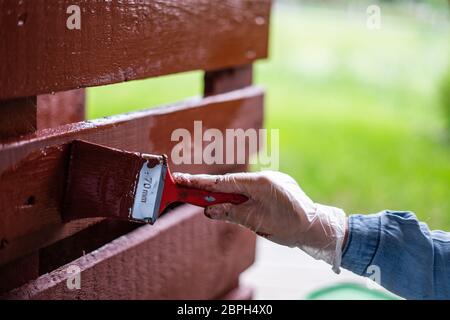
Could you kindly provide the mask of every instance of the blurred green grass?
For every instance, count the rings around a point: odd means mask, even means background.
[[[348,213],[367,213],[387,209],[411,210],[434,228],[450,229],[450,147],[444,138],[445,121],[438,104],[439,80],[449,61],[449,24],[443,20],[433,25],[407,15],[391,15],[383,6],[382,29],[377,31],[368,30],[365,25],[365,10],[360,16],[345,10],[281,5],[276,5],[272,16],[270,60],[256,64],[256,82],[267,88],[266,127],[280,129],[280,170],[292,175],[315,201],[340,206]],[[179,100],[186,97],[200,94],[202,74],[198,71],[184,74],[90,89],[88,93],[88,118],[95,118]]]

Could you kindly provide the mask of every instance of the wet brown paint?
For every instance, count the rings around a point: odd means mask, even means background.
[[[54,5],[54,0],[25,0],[21,1],[0,1],[0,38],[2,42],[0,49],[0,80],[0,99],[28,96],[120,82],[193,70],[212,70],[235,65],[247,64],[267,56],[270,6],[270,0],[246,1],[223,0],[217,1],[190,0],[186,1],[142,1],[126,0],[118,2],[82,1],[81,30],[69,30],[66,26],[66,21],[69,16],[65,10],[75,2],[71,0],[59,0],[58,5]]]
[[[30,97],[13,99],[5,101],[0,101],[0,143],[5,143],[12,140],[16,140],[22,136],[34,133],[37,128],[37,107],[36,96]]]
[[[250,63],[249,65],[245,65],[231,68],[228,68],[206,72],[204,76],[204,96],[209,96],[223,93],[238,89],[243,88],[252,84],[253,80],[253,67]]]
[[[79,231],[98,223],[99,219],[84,219],[61,224],[61,210],[69,160],[69,144],[76,139],[83,139],[117,148],[152,153],[165,153],[172,148],[168,133],[180,126],[188,128],[193,120],[202,120],[206,127],[231,128],[260,128],[262,124],[262,92],[252,89],[223,98],[218,97],[195,103],[182,103],[164,110],[137,113],[57,127],[61,124],[83,120],[83,109],[78,102],[81,95],[67,99],[49,93],[89,86],[94,86],[191,70],[210,70],[249,63],[266,56],[270,5],[269,0],[253,1],[162,1],[83,2],[82,31],[70,31],[65,28],[67,6],[78,1],[62,0],[55,6],[52,0],[0,1],[0,37],[4,45],[0,46],[0,100],[28,96],[37,97],[38,110],[22,113],[14,109],[13,116],[26,115],[31,121],[14,121],[25,131],[8,133],[12,138],[0,142],[0,240],[0,291],[30,282],[4,297],[11,298],[47,298],[51,299],[78,298],[104,299],[117,298],[217,298],[238,291],[239,274],[252,263],[254,256],[254,237],[243,228],[207,221],[197,214],[202,210],[183,207],[173,218],[163,219],[157,227],[138,229],[86,256],[74,261],[83,269],[83,290],[67,291],[65,268],[60,268],[35,280],[39,271],[46,272],[75,257],[62,255],[72,248],[68,243],[83,243],[85,234]],[[243,71],[210,71],[205,78],[205,97],[251,85],[251,67],[246,66]],[[221,173],[246,170],[246,166],[206,165],[180,165],[173,170],[195,173]],[[39,108],[43,101],[51,108]],[[106,236],[99,243],[111,239]],[[96,231],[90,237],[100,236]]]
[[[28,156],[14,164],[11,168],[0,173],[0,207],[6,209],[9,204],[9,214],[2,214],[2,222],[0,225],[0,236],[9,239],[25,234],[34,230],[34,225],[32,217],[34,212],[40,212],[42,216],[47,218],[46,222],[49,224],[61,222],[60,217],[56,216],[51,217],[47,214],[54,210],[59,210],[61,206],[61,201],[66,179],[66,169],[69,156],[68,144],[61,144],[63,145],[50,146],[31,152]],[[17,233],[15,227],[20,225],[21,232]],[[42,188],[43,185],[51,186],[51,188]]]
[[[85,120],[85,89],[76,89],[78,90],[73,90],[51,94],[39,95],[37,98],[37,129],[53,128],[61,125],[83,121]]]
[[[162,163],[166,165],[167,165],[168,162],[167,157],[166,155],[157,156],[147,155],[149,154],[145,154],[141,156],[147,161],[147,166],[149,169],[153,168],[159,164],[161,163],[161,156],[162,158]]]
[[[90,217],[103,217],[129,219],[131,209],[133,205],[138,175],[146,160],[139,154],[97,145],[80,141],[72,142],[68,177],[63,210],[63,218],[67,221]]]
[[[145,225],[81,257],[10,292],[0,298],[17,299],[218,299],[238,286],[240,273],[253,263],[255,255],[255,237],[250,231],[235,225],[212,221],[203,217],[201,208],[190,206],[182,206],[175,209],[174,214],[166,216],[153,226]],[[69,265],[79,266],[82,272],[82,284],[80,290],[67,290],[67,281],[72,275],[66,271]]]
[[[226,128],[261,128],[263,116],[263,92],[260,88],[250,87],[244,89],[199,100],[190,100],[162,108],[152,109],[108,118],[65,125],[60,127],[41,130],[21,141],[0,145],[0,209],[1,215],[0,238],[6,238],[10,244],[0,251],[0,265],[17,257],[79,231],[85,226],[93,223],[94,219],[77,220],[67,224],[61,224],[63,194],[65,189],[69,159],[69,145],[74,140],[80,139],[129,151],[139,151],[151,154],[169,154],[176,142],[170,141],[171,133],[179,127],[192,130],[193,121],[201,120],[206,128],[218,128],[222,130]],[[235,165],[175,165],[169,163],[174,172],[178,171],[194,173],[225,173],[236,169]],[[35,196],[35,205],[24,205],[30,196]]]

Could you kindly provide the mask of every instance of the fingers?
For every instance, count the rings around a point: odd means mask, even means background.
[[[265,236],[269,236],[269,233],[265,229],[263,225],[263,215],[259,212],[255,211],[255,204],[249,204],[245,203],[240,205],[224,204],[216,205],[205,208],[205,215],[210,218],[215,220],[219,220],[231,222],[241,225],[255,232],[260,235]]]
[[[219,176],[209,175],[204,174],[198,175],[192,175],[185,173],[173,173],[172,175],[176,183],[187,187],[191,187],[203,189],[211,191],[216,191],[214,187]]]
[[[221,205],[216,205],[208,207],[205,210],[205,215],[210,218],[216,220],[234,221],[233,220],[233,218],[236,212],[235,206],[231,204],[219,204]]]
[[[197,188],[215,192],[236,193],[242,193],[246,194],[245,188],[246,184],[245,179],[247,173],[232,174],[222,175],[208,175],[204,174],[196,175],[192,175],[184,173],[173,173],[173,177],[176,183],[184,186]]]
[[[247,224],[249,215],[249,210],[248,206],[243,204],[241,205],[235,205],[227,203],[228,204],[221,204],[208,207],[205,210],[205,215],[210,218],[216,220],[220,220],[232,222],[243,225],[249,227]]]

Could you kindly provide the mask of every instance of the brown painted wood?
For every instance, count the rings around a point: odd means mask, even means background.
[[[95,250],[121,236],[141,226],[142,225],[126,221],[108,220],[104,220],[92,225],[81,231],[76,233],[53,244],[39,250],[39,276],[48,273],[78,258]]]
[[[270,7],[270,0],[216,0],[212,1],[196,0],[142,1],[126,0],[118,2],[71,0],[28,0],[20,1],[0,0],[0,38],[2,42],[0,49],[0,99],[19,97],[62,91],[83,87],[102,85],[192,70],[212,70],[235,65],[246,64],[267,56],[268,31]],[[67,19],[72,15],[66,13],[69,5],[79,5],[81,12],[81,30],[69,30],[66,26]]]
[[[85,89],[77,89],[51,94],[39,95],[37,98],[37,129],[53,128],[61,125],[83,121],[85,120]]]
[[[20,98],[3,101],[0,101],[0,143],[12,139],[16,139],[23,135],[35,132],[37,125],[37,118],[36,97],[32,97]]]
[[[219,94],[246,87],[252,85],[253,77],[253,68],[252,64],[248,64],[250,65],[239,66],[205,72],[204,79],[204,96],[209,96]]]
[[[23,285],[29,281],[38,277],[39,275],[39,252],[34,252],[34,253],[27,255],[0,267],[0,294],[7,292],[13,289]]]
[[[85,218],[102,217],[127,220],[131,220],[131,210],[136,197],[140,198],[135,194],[140,172],[146,162],[150,168],[162,163],[165,159],[160,155],[151,155],[144,157],[141,153],[131,152],[120,149],[115,149],[101,145],[77,140],[71,143],[71,153],[63,207],[63,222]]]
[[[8,243],[0,252],[0,265],[71,235],[85,228],[87,224],[95,223],[100,220],[75,221],[65,225],[61,224],[61,206],[67,171],[69,143],[75,139],[81,139],[113,147],[129,150],[157,154],[170,153],[173,147],[178,141],[171,142],[171,134],[175,129],[184,128],[192,132],[194,120],[203,120],[203,128],[217,128],[223,132],[227,129],[240,128],[262,128],[263,108],[263,91],[255,86],[244,89],[202,99],[193,99],[163,108],[153,109],[92,121],[66,125],[53,129],[40,130],[28,139],[8,144],[0,145],[0,239]],[[194,173],[225,173],[233,170],[234,166],[225,164],[211,165],[171,165],[174,171],[184,171]]]
[[[34,132],[39,129],[50,128],[65,124],[82,121],[85,119],[85,94],[84,89],[78,89],[58,93],[22,98],[18,98],[4,101],[0,101],[0,141],[6,142]]]
[[[235,287],[240,273],[254,262],[255,238],[251,232],[236,225],[210,220],[204,217],[202,209],[186,205],[163,217],[155,226],[145,225],[80,258],[13,291],[2,297],[9,299],[184,299],[207,299],[223,297]],[[67,271],[72,264],[80,268],[81,290],[71,290],[67,289],[67,281],[70,277]]]
[[[55,243],[39,250],[39,275],[50,272],[67,263],[95,250],[113,240],[141,226],[141,224],[134,223],[127,221],[122,221],[106,219],[86,227],[86,228]],[[247,165],[236,165],[232,172],[243,172],[248,170]],[[0,271],[0,280],[2,275]]]

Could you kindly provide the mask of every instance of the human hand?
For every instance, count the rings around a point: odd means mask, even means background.
[[[237,223],[250,229],[259,235],[277,243],[291,247],[298,247],[316,259],[323,260],[332,265],[335,272],[339,272],[343,245],[346,232],[347,224],[345,213],[340,209],[315,203],[306,195],[294,179],[287,175],[280,172],[268,171],[254,173],[239,173],[223,175],[193,175],[178,173],[174,173],[175,182],[181,185],[203,189],[216,192],[237,193],[245,195],[250,199],[241,205],[224,204],[207,207],[204,214],[213,219],[222,220]]]

